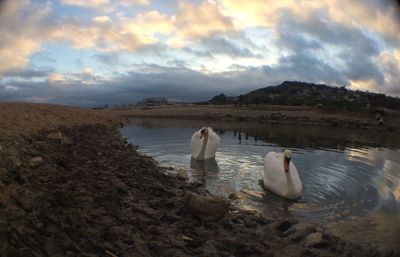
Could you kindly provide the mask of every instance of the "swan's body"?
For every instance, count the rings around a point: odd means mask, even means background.
[[[286,150],[285,154],[281,153],[271,152],[267,153],[264,159],[264,170],[261,175],[262,175],[264,187],[269,190],[276,194],[288,199],[296,199],[300,197],[302,192],[302,184],[298,174],[296,166],[291,161],[290,163],[291,154],[290,150]],[[288,157],[285,161],[285,156],[288,152]],[[286,160],[287,160],[286,167],[285,164]]]
[[[204,160],[212,158],[216,157],[215,156],[215,154],[220,144],[220,139],[218,135],[209,127],[205,127],[194,133],[191,139],[191,157],[197,160]]]

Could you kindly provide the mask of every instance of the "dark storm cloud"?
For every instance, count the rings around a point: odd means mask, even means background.
[[[201,40],[200,44],[208,50],[206,51],[212,54],[224,54],[228,55],[232,57],[260,57],[260,56],[253,53],[249,48],[236,45],[235,43],[236,42],[221,36],[214,36],[216,37],[212,37]]]
[[[244,93],[257,88],[263,83],[262,81],[268,82],[265,72],[259,69],[250,69],[242,73],[233,72],[221,73],[208,75],[192,70],[185,68],[173,68],[154,65],[150,65],[144,67],[148,72],[131,72],[111,81],[104,81],[98,80],[96,84],[92,85],[86,85],[82,84],[78,81],[70,82],[54,82],[50,83],[44,82],[36,82],[38,83],[13,81],[0,84],[0,101],[39,101],[72,105],[86,106],[122,104],[133,104],[145,97],[165,97],[169,99],[192,101],[205,101],[217,94],[222,93],[229,95],[236,95]]]
[[[50,68],[43,68],[39,69],[32,67],[28,68],[15,70],[9,70],[5,72],[3,72],[0,76],[0,80],[1,78],[10,77],[16,77],[25,79],[38,78],[42,78],[47,76],[53,70]]]
[[[216,55],[227,55],[233,58],[244,57],[255,58],[259,58],[263,57],[259,54],[254,53],[254,49],[261,50],[259,46],[257,46],[249,39],[245,36],[243,32],[238,32],[228,35],[216,35],[198,40],[190,46],[184,48],[185,51],[193,55],[212,58]]]
[[[322,81],[335,84],[339,83],[347,85],[349,80],[366,80],[373,79],[379,82],[383,83],[385,78],[376,61],[380,51],[377,42],[359,29],[339,24],[323,21],[319,18],[311,15],[306,19],[302,20],[295,17],[291,12],[288,12],[282,16],[278,26],[280,32],[277,44],[283,49],[292,53],[287,57],[280,58],[279,63],[275,68],[268,67],[264,70],[271,74],[276,73],[286,73],[293,77],[297,77],[302,80],[309,81]],[[317,53],[330,50],[340,52],[336,56],[337,60],[325,60]]]

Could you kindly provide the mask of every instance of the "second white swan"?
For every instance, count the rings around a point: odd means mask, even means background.
[[[191,157],[197,160],[204,160],[212,158],[216,157],[215,156],[215,154],[220,144],[220,139],[218,135],[209,127],[203,127],[198,131],[194,133],[191,139]]]

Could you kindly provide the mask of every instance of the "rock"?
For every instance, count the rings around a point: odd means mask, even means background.
[[[322,234],[319,232],[315,232],[310,234],[306,237],[305,236],[304,242],[306,246],[311,246],[319,244],[322,240]]]
[[[239,199],[239,198],[235,192],[232,193],[227,197],[232,200],[236,200]]]
[[[290,237],[291,240],[295,241],[299,241],[303,240],[306,236],[316,231],[316,229],[314,226],[308,225],[303,225],[305,226],[300,227],[302,226],[297,227],[296,231]]]
[[[17,168],[21,166],[22,164],[21,160],[17,157],[13,155],[13,156],[10,157],[10,160],[12,164],[14,167],[15,168]]]
[[[188,173],[185,169],[179,168],[177,171],[177,177],[181,179],[185,180],[189,179]]]
[[[42,162],[43,161],[43,157],[39,156],[37,156],[32,158],[31,158],[29,162],[29,166],[31,167],[35,167],[39,166]]]
[[[0,143],[0,151],[1,153],[4,149],[2,145]]]
[[[72,145],[74,142],[72,139],[66,136],[63,136],[60,141],[62,143],[60,144],[67,145]]]
[[[206,221],[214,221],[219,219],[223,217],[228,210],[231,202],[227,199],[213,196],[206,196],[195,194],[190,192],[185,196],[184,205],[185,207],[196,216]]]
[[[72,145],[74,143],[72,139],[66,136],[59,131],[51,133],[46,136],[50,139],[53,139],[60,140],[60,143],[64,145]]]
[[[287,220],[285,220],[281,222],[280,221],[279,225],[276,226],[275,229],[283,233],[284,232],[291,228],[294,223],[294,222]]]
[[[52,139],[58,139],[60,140],[63,136],[61,132],[60,131],[56,131],[58,132],[55,132],[48,134],[47,138]]]

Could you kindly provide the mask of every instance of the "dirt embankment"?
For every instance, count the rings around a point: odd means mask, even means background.
[[[180,256],[381,256],[379,252],[349,243],[327,233],[317,227],[278,217],[266,218],[256,214],[238,210],[231,206],[224,209],[222,217],[207,222],[202,214],[208,211],[211,216],[213,203],[203,201],[207,194],[202,184],[191,184],[165,174],[152,158],[138,154],[134,147],[126,142],[114,128],[97,122],[100,118],[88,117],[73,126],[52,126],[33,133],[0,137],[0,256]],[[79,116],[77,111],[76,119],[84,118]],[[91,118],[96,120],[85,124]],[[387,256],[395,256],[393,252]]]
[[[255,122],[267,124],[275,123],[288,124],[311,125],[329,127],[342,127],[368,129],[376,129],[400,131],[400,112],[388,110],[378,110],[380,111],[369,110],[353,112],[348,111],[330,110],[315,107],[273,106],[252,106],[246,107],[203,105],[196,106],[194,105],[184,105],[180,106],[161,106],[124,108],[105,110],[126,118],[142,118],[146,117],[151,118],[195,119]]]
[[[119,125],[120,120],[117,116],[107,111],[99,112],[93,110],[59,105],[43,104],[21,103],[9,102],[11,103],[0,103],[0,136],[14,136],[20,134],[28,134],[45,129],[54,129],[60,126],[69,126],[87,124]]]

